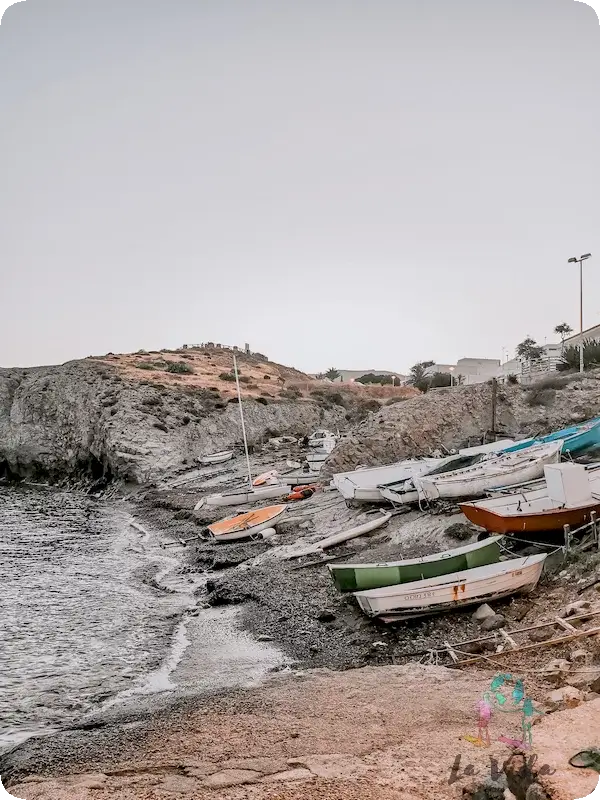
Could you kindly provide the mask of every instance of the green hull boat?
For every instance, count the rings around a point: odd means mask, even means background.
[[[493,536],[479,542],[447,551],[432,554],[421,558],[377,564],[343,564],[329,565],[329,569],[336,586],[341,592],[352,592],[378,588],[438,577],[448,574],[500,562],[501,553],[500,544],[503,536]]]

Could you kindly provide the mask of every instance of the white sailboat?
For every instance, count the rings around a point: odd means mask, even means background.
[[[247,466],[248,482],[247,486],[240,487],[235,489],[201,498],[193,510],[198,510],[204,506],[234,506],[257,502],[263,500],[281,497],[289,493],[290,487],[286,482],[275,485],[254,486],[251,469],[241,394],[236,357],[234,353],[233,362],[238,398],[243,439]]]

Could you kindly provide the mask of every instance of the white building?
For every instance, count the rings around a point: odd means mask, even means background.
[[[600,341],[600,325],[596,325],[583,331],[583,341],[591,340]],[[580,342],[581,334],[576,334],[564,340],[564,347],[578,346]]]
[[[430,376],[436,373],[451,374],[457,384],[466,385],[482,383],[498,376],[501,370],[501,363],[499,359],[465,358],[461,358],[454,364],[435,364],[426,369],[426,374]]]

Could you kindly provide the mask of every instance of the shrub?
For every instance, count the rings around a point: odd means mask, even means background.
[[[359,378],[357,378],[357,382],[367,385],[368,384],[391,385],[393,382],[393,377],[389,375],[369,373]]]
[[[239,382],[243,384],[250,384],[251,380],[252,380],[250,377],[246,376],[239,376]]]
[[[144,362],[139,362],[134,364],[135,367],[141,370],[156,370],[157,368],[154,364],[153,362],[143,361]]]
[[[193,374],[194,372],[193,368],[189,364],[182,362],[169,362],[165,370],[170,373],[183,374]]]
[[[155,422],[154,424],[153,422],[153,427],[160,430],[164,432],[168,432],[168,428],[167,425],[161,422]]]
[[[507,383],[513,385],[519,384],[518,383],[518,379],[516,375],[511,373],[507,377]]]
[[[296,400],[300,398],[302,394],[299,390],[295,389],[283,389],[280,393],[280,397],[291,400]]]
[[[229,398],[227,402],[229,404],[238,404],[239,402],[239,400],[237,396],[231,398]]]
[[[185,426],[189,424],[191,420],[191,419],[188,415],[184,415],[181,419],[181,422],[183,426]]]
[[[256,398],[255,397],[255,401],[263,405],[268,405],[269,403],[269,401],[264,396],[260,396]]]
[[[429,387],[431,388],[450,387],[452,383],[452,378],[450,374],[446,373],[439,372],[435,372],[431,377],[429,383]]]
[[[600,342],[588,339],[583,341],[584,368],[592,368],[600,364]],[[571,369],[578,370],[579,368],[580,355],[578,346],[570,346],[565,349],[562,356],[562,361],[558,366],[558,370],[563,371]]]
[[[555,394],[555,390],[551,388],[537,387],[533,387],[528,392],[526,400],[529,406],[533,407],[536,406],[543,406],[548,407],[554,402]]]
[[[266,380],[271,380],[271,376],[269,375],[264,375],[263,378],[266,382]]]
[[[219,374],[219,378],[224,381],[233,382],[235,381],[235,376],[232,372],[224,373],[226,372]]]

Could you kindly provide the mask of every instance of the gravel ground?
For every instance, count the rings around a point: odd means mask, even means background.
[[[286,654],[288,669],[259,689],[228,691],[176,699],[168,705],[147,706],[129,714],[96,719],[91,726],[28,742],[0,759],[0,774],[14,784],[33,774],[44,777],[20,787],[15,796],[32,800],[87,800],[93,784],[93,797],[164,798],[179,794],[205,798],[208,777],[230,769],[260,773],[211,795],[239,800],[289,800],[334,797],[346,800],[395,799],[457,796],[446,780],[460,732],[472,717],[471,701],[481,689],[478,673],[452,671],[461,692],[448,694],[450,677],[438,682],[434,673],[404,662],[416,660],[409,654],[480,634],[468,611],[386,627],[372,622],[359,612],[352,598],[338,594],[324,565],[310,565],[318,556],[288,557],[312,542],[370,519],[366,510],[348,509],[336,492],[324,492],[290,507],[276,537],[266,541],[221,544],[197,539],[182,550],[181,572],[205,575],[206,587],[198,591],[198,616],[206,606],[236,605],[242,627],[259,639],[273,643]],[[141,523],[163,538],[164,544],[201,535],[208,522],[226,515],[223,509],[192,511],[200,495],[243,482],[243,464],[238,461],[216,468],[206,468],[175,476],[169,485],[152,488],[129,498]],[[411,512],[394,516],[386,527],[334,549],[331,554],[359,561],[380,561],[421,555],[461,544],[445,532],[460,516],[452,514],[424,514]],[[543,581],[531,596],[494,604],[513,628],[520,622],[533,624],[541,614],[555,614],[562,605],[577,597],[577,588],[597,566],[574,563],[568,570]],[[534,690],[539,662],[568,655],[568,648],[554,648],[535,657],[513,656],[510,668],[524,675],[536,702],[546,689]],[[310,754],[337,758],[342,752],[342,764],[332,779],[293,760]],[[232,766],[234,760],[263,757],[275,758],[279,771],[304,770],[273,784],[267,780],[268,767]],[[274,464],[272,454],[253,459],[254,475]],[[406,795],[403,759],[407,759],[416,778]],[[90,787],[77,782],[76,773],[102,773],[85,779]],[[357,776],[347,754],[363,759]],[[423,755],[431,742],[434,765]],[[395,674],[407,676],[408,684],[390,679]],[[285,455],[274,466],[285,469]],[[592,588],[584,596],[598,595]]]
[[[208,582],[198,595],[199,605],[240,605],[240,621],[252,635],[275,642],[289,657],[289,661],[307,667],[351,668],[374,664],[404,663],[418,653],[442,646],[445,641],[460,641],[478,636],[479,627],[471,620],[471,610],[387,626],[367,619],[351,595],[341,595],[334,586],[326,566],[316,554],[290,559],[290,555],[329,535],[352,528],[379,513],[377,507],[348,508],[338,492],[325,490],[302,502],[290,504],[282,522],[277,525],[278,535],[267,541],[217,543],[211,540],[190,541],[183,555],[182,571],[206,573]],[[191,472],[187,483],[184,475],[172,482],[177,485],[151,491],[138,501],[137,512],[144,522],[172,539],[197,537],[210,522],[235,513],[238,509],[208,508],[192,511],[199,497],[243,483],[243,464],[238,461],[217,469]],[[465,519],[452,508],[448,513],[424,513],[412,511],[394,516],[384,528],[329,550],[327,556],[342,560],[378,562],[413,557],[454,547],[476,539],[475,528],[470,539],[459,541],[445,532],[450,526]],[[495,604],[497,611],[519,620],[526,604],[522,598]],[[275,467],[285,469],[284,457],[274,463],[270,453],[253,457],[253,474]]]

